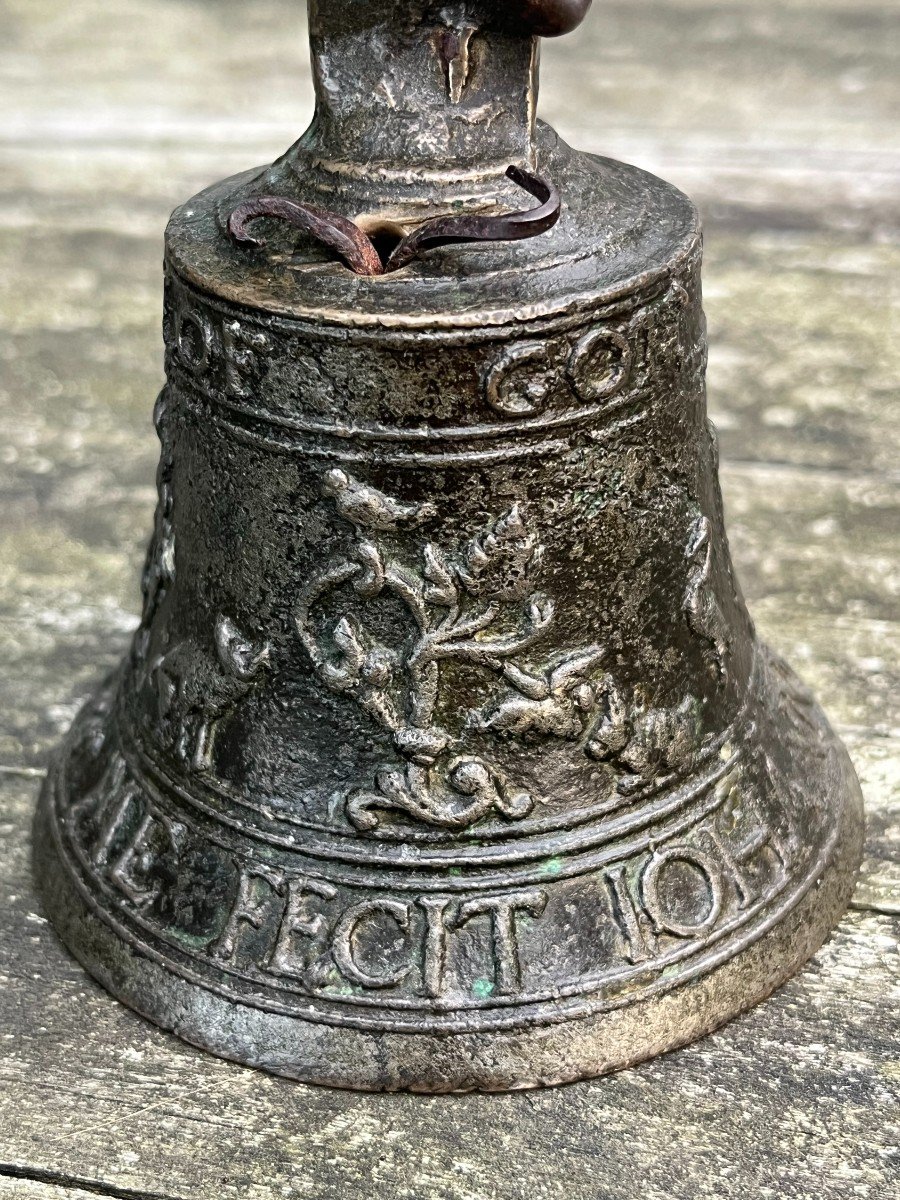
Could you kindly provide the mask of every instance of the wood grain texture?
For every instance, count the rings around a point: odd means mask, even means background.
[[[706,228],[705,292],[711,333],[710,407],[721,433],[725,496],[734,558],[759,629],[814,686],[856,761],[868,805],[868,852],[851,913],[811,966],[767,1003],[699,1044],[610,1079],[537,1094],[458,1098],[364,1097],[301,1087],[196,1053],[136,1018],[99,990],[60,948],[33,900],[28,863],[29,817],[48,753],[99,676],[120,658],[137,617],[139,564],[150,528],[157,447],[148,416],[161,379],[161,231],[171,207],[210,180],[276,156],[304,125],[311,91],[297,0],[78,0],[0,0],[4,37],[0,52],[0,488],[0,1198],[30,1200],[105,1198],[367,1200],[385,1195],[421,1200],[748,1200],[891,1200],[900,1194],[900,767],[898,485],[900,346],[897,317],[897,3],[835,0],[603,0],[574,40],[546,47],[543,113],[575,144],[636,162],[682,185],[701,202]]]

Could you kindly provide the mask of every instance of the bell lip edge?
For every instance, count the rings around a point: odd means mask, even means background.
[[[308,1085],[370,1094],[493,1094],[566,1085],[600,1078],[684,1047],[712,1033],[765,1000],[801,970],[829,938],[849,906],[863,856],[864,814],[862,793],[848,753],[840,746],[842,772],[835,798],[842,800],[833,854],[806,894],[778,923],[705,975],[611,1012],[585,1015],[554,1025],[539,1025],[523,1030],[443,1034],[349,1032],[338,1027],[317,1025],[298,1017],[275,1017],[248,1006],[235,1005],[135,952],[84,905],[57,854],[49,826],[52,771],[43,784],[34,819],[32,845],[33,878],[44,915],[65,949],[107,993],[143,1018],[195,1048],[231,1062]],[[331,1075],[321,1068],[268,1061],[252,1046],[264,1042],[267,1023],[289,1021],[301,1046],[304,1033],[324,1065],[329,1041],[333,1059],[351,1065]],[[385,1063],[402,1072],[403,1048],[420,1041],[416,1057],[421,1063],[452,1050],[443,1079],[417,1080],[390,1078]],[[258,1027],[257,1037],[227,1036],[236,1010]],[[372,1071],[360,1071],[361,1055],[346,1052],[352,1036],[370,1042]],[[559,1069],[530,1072],[521,1068],[532,1050],[559,1063]],[[124,955],[133,968],[119,984],[102,958]],[[72,933],[78,922],[91,931],[86,946]],[[150,978],[157,985],[136,996],[133,985]],[[597,1043],[591,1052],[575,1046],[592,1038]],[[741,977],[749,971],[756,985],[741,987]],[[646,1035],[649,1027],[659,1028],[655,1039]],[[99,942],[106,954],[92,953]],[[220,1019],[209,1019],[219,1009]]]

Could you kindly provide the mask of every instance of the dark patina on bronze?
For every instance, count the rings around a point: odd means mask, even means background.
[[[700,233],[693,205],[672,186],[620,162],[574,153],[534,117],[538,38],[577,25],[588,3],[310,0],[310,26],[318,101],[313,126],[277,164],[215,185],[174,213],[167,235],[165,328],[167,383],[155,410],[162,447],[155,528],[143,577],[143,612],[129,659],[81,714],[50,773],[36,820],[36,867],[50,917],[73,952],[111,992],[162,1026],[218,1054],[303,1080],[356,1088],[434,1092],[529,1087],[601,1074],[693,1040],[769,994],[817,949],[847,904],[861,850],[861,796],[848,758],[803,684],[757,641],[730,564],[704,389],[706,346],[700,295]]]

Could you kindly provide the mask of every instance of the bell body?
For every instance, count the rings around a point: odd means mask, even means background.
[[[143,581],[143,614],[129,659],[80,716],[47,781],[36,824],[38,871],[51,919],[75,954],[110,991],[161,1025],[216,1053],[303,1080],[364,1089],[438,1091],[527,1087],[596,1075],[690,1041],[769,994],[817,948],[846,905],[860,853],[861,799],[849,760],[803,685],[757,641],[728,558],[713,433],[706,419],[699,232],[693,206],[671,186],[622,164],[576,155],[540,126],[532,161],[559,186],[567,206],[556,230],[521,246],[450,247],[394,276],[362,280],[308,245],[246,258],[227,239],[223,217],[258,176],[227,181],[178,210],[167,233],[166,386],[155,411],[162,446],[156,524]],[[382,206],[323,163],[321,149],[302,151],[309,186],[387,227],[408,204],[409,178],[398,176]],[[493,169],[441,184],[512,197]],[[296,172],[296,160],[265,175],[270,190]]]

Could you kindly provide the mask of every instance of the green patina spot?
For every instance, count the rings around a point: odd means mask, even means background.
[[[172,939],[178,943],[193,949],[207,949],[213,946],[217,938],[211,938],[207,935],[194,935],[182,930],[174,929],[169,928],[168,932]]]
[[[541,867],[541,873],[545,875],[557,875],[561,872],[562,860],[560,857],[553,857],[544,862]]]
[[[494,992],[494,982],[486,978],[479,978],[473,983],[472,990],[476,998],[481,999],[486,999]]]

